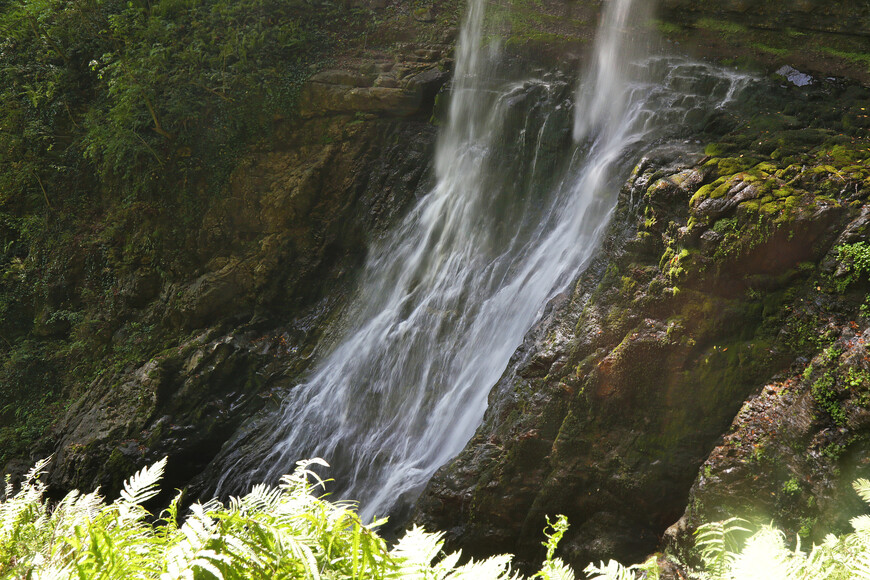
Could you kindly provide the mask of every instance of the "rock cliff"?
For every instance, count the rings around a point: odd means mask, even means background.
[[[516,354],[509,369],[492,391],[485,421],[464,451],[434,476],[418,506],[417,522],[446,531],[455,543],[482,555],[507,549],[527,558],[540,557],[534,531],[544,526],[546,514],[564,513],[572,523],[564,548],[575,565],[603,557],[641,557],[657,548],[665,528],[680,516],[690,498],[689,511],[670,535],[675,546],[682,546],[692,525],[748,506],[808,535],[846,517],[841,501],[855,475],[867,473],[859,450],[867,435],[861,396],[866,388],[859,336],[867,322],[855,311],[853,289],[836,281],[850,269],[839,248],[866,239],[868,180],[865,87],[832,84],[809,89],[761,87],[749,109],[711,123],[732,126],[704,151],[683,147],[649,152],[624,187],[603,255],[568,293],[556,300]],[[830,113],[837,119],[830,125],[795,132]],[[804,509],[811,494],[818,499],[809,511]]]
[[[436,474],[417,507],[416,521],[447,532],[449,541],[474,555],[516,550],[522,558],[537,558],[545,514],[565,513],[573,524],[563,548],[579,568],[592,558],[641,556],[666,542],[679,550],[697,522],[739,510],[774,519],[808,538],[846,521],[850,479],[866,473],[867,411],[870,376],[866,272],[844,248],[867,240],[870,182],[868,7],[866,2],[664,0],[655,25],[676,49],[759,71],[758,87],[733,115],[712,116],[698,137],[649,151],[625,185],[601,255],[569,290],[552,302],[492,390],[484,423],[464,451]],[[449,78],[458,7],[454,2],[390,2],[369,7],[377,19],[372,37],[355,39],[309,72],[295,118],[275,118],[272,135],[241,153],[230,176],[217,191],[202,187],[195,207],[170,216],[145,201],[95,210],[73,223],[53,221],[63,250],[52,254],[35,250],[3,257],[3,322],[0,346],[4,375],[24,385],[57,378],[57,391],[26,414],[1,409],[4,442],[20,438],[26,417],[39,446],[5,450],[6,472],[21,472],[37,456],[56,453],[49,479],[56,491],[100,485],[111,495],[132,470],[169,454],[168,488],[182,487],[201,475],[242,423],[260,410],[274,408],[321,351],[328,347],[369,246],[428,188],[433,146]],[[574,75],[589,47],[601,2],[516,1],[511,11],[494,2],[493,13],[506,40],[508,69],[554,63]]]

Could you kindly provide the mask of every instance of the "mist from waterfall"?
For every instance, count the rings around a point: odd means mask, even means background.
[[[647,0],[612,0],[607,4],[589,67],[577,89],[553,75],[516,81],[498,78],[498,51],[485,40],[486,0],[470,0],[460,35],[447,124],[439,138],[435,159],[436,185],[383,241],[372,248],[344,336],[333,350],[320,361],[305,382],[291,390],[269,435],[271,450],[267,458],[229,452],[220,486],[236,488],[289,472],[297,459],[318,456],[330,462],[337,496],[359,500],[364,519],[413,502],[433,473],[463,448],[482,420],[489,391],[504,371],[511,356],[548,301],[576,278],[597,250],[621,185],[645,146],[731,99],[746,79],[705,65],[648,54]]]

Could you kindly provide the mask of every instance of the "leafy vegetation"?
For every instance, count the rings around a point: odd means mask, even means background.
[[[837,290],[842,293],[849,286],[860,279],[864,275],[870,272],[870,245],[863,241],[855,243],[837,246],[837,261],[842,264],[844,275],[834,281]]]
[[[4,30],[0,120],[0,154],[7,160],[0,173],[0,191],[7,202],[24,190],[30,203],[55,208],[59,197],[70,197],[57,178],[70,177],[76,194],[92,197],[99,184],[112,184],[126,198],[155,193],[159,187],[187,177],[189,184],[204,171],[226,170],[226,160],[262,131],[276,115],[291,115],[300,84],[310,73],[309,67],[331,46],[333,27],[346,24],[348,14],[327,3],[277,2],[273,0],[162,0],[158,2],[97,0],[71,4],[60,0],[0,2],[0,27]],[[81,181],[88,172],[96,181]]]
[[[174,340],[163,330],[115,333],[126,323],[119,288],[125,278],[141,272],[156,289],[166,279],[193,270],[189,238],[211,199],[218,196],[242,153],[271,134],[275,121],[295,115],[300,87],[311,74],[328,62],[336,50],[363,36],[375,25],[373,10],[322,0],[0,0],[0,355],[0,464],[33,448],[50,420],[102,371],[153,355]]]
[[[695,550],[701,566],[689,572],[690,577],[700,580],[840,580],[870,578],[870,515],[862,515],[851,519],[853,531],[840,536],[828,535],[823,542],[807,551],[801,549],[799,538],[795,547],[789,547],[784,533],[771,525],[764,526],[752,533],[746,521],[736,518],[706,524],[697,529]],[[613,562],[593,580],[624,580],[636,578],[630,569]],[[870,504],[870,480],[860,479],[854,482],[853,487],[864,501]],[[649,571],[645,577],[651,580],[659,578],[657,569]]]
[[[333,503],[313,496],[325,484],[311,468],[325,463],[321,460],[300,461],[294,474],[283,477],[277,489],[259,484],[244,498],[232,498],[226,506],[214,500],[204,504],[194,503],[183,522],[179,516],[180,493],[155,521],[143,505],[158,495],[158,482],[166,463],[166,459],[142,470],[126,481],[120,498],[108,506],[97,491],[84,495],[73,491],[51,509],[44,498],[45,486],[38,478],[48,461],[39,462],[29,473],[17,494],[7,482],[5,502],[0,503],[0,577],[113,579],[118,578],[203,578],[406,579],[521,579],[520,575],[511,571],[509,554],[460,564],[461,553],[443,554],[443,534],[430,533],[414,526],[391,549],[375,530],[385,519],[364,525],[349,502]],[[546,541],[547,555],[542,569],[532,577],[547,580],[573,579],[573,571],[553,554],[568,524],[562,515],[552,524]]]
[[[294,473],[283,477],[278,487],[257,485],[243,498],[231,498],[226,506],[216,500],[192,505],[186,518],[180,518],[181,492],[156,519],[143,505],[157,497],[159,484],[167,459],[143,469],[126,481],[119,498],[108,505],[97,491],[84,495],[75,490],[51,507],[45,498],[46,487],[39,479],[49,460],[40,461],[27,475],[16,493],[7,479],[4,502],[0,502],[0,578],[175,578],[438,579],[524,579],[511,568],[512,555],[505,554],[461,564],[461,552],[443,553],[443,533],[431,533],[415,526],[391,548],[375,529],[386,520],[363,524],[350,502],[330,502],[314,494],[326,486],[312,468],[326,463],[318,459],[299,462]],[[696,569],[674,562],[698,580],[743,580],[755,578],[774,580],[834,580],[870,577],[870,515],[852,518],[853,532],[838,537],[831,535],[805,553],[799,544],[789,549],[784,533],[768,525],[753,533],[739,517],[706,524],[697,529],[694,556],[700,564]],[[546,556],[542,568],[528,580],[573,580],[575,572],[554,554],[569,524],[561,515],[545,529]],[[642,564],[627,567],[613,560],[585,568],[589,580],[654,580],[660,577],[659,561],[655,555]],[[852,485],[861,497],[870,504],[870,481],[861,478]]]

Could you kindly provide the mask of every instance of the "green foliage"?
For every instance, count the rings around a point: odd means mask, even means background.
[[[642,564],[629,566],[627,567],[614,560],[610,560],[607,564],[600,562],[599,565],[590,564],[584,570],[589,580],[635,580],[639,577],[645,580],[657,580],[660,578],[659,569],[656,558],[653,556]]]
[[[811,390],[813,397],[816,401],[832,418],[839,425],[846,425],[846,415],[840,403],[840,398],[838,393],[835,389],[836,381],[832,371],[826,371],[813,385]]]
[[[827,54],[848,60],[858,64],[864,65],[869,72],[870,70],[870,53],[866,52],[861,52],[845,51],[826,46],[821,48],[821,51]]]
[[[696,547],[705,569],[713,575],[723,575],[735,562],[734,552],[738,545],[735,536],[749,531],[741,526],[747,522],[739,518],[733,517],[726,520],[707,524],[696,531]]]
[[[838,292],[843,292],[852,284],[860,279],[863,274],[870,273],[870,246],[865,242],[858,242],[853,244],[846,244],[837,246],[837,259],[845,268],[845,275],[833,281]]]
[[[21,340],[8,350],[4,359],[0,360],[0,465],[12,457],[26,455],[47,427],[55,414],[51,412],[61,391],[57,370],[50,352],[34,340]]]
[[[275,121],[295,115],[299,90],[306,79],[329,60],[335,48],[361,37],[373,26],[372,10],[321,0],[0,0],[0,301],[0,462],[29,454],[60,406],[74,398],[101,371],[149,358],[168,339],[142,329],[124,328],[122,283],[132,272],[150,269],[161,280],[193,269],[189,239],[211,199],[219,195],[243,151],[272,134]]]
[[[799,493],[801,489],[798,481],[796,477],[792,477],[783,484],[783,493],[790,495],[794,495]]]
[[[0,72],[0,159],[0,195],[9,197],[23,191],[29,206],[51,208],[71,194],[64,185],[74,184],[75,194],[89,196],[100,183],[117,186],[128,197],[154,194],[158,188],[186,176],[190,184],[197,174],[222,178],[236,153],[265,130],[275,116],[292,115],[298,90],[318,58],[322,58],[332,41],[332,26],[346,24],[340,9],[329,4],[313,8],[306,3],[271,0],[171,0],[147,1],[89,0],[73,3],[57,0],[0,3],[0,26],[6,33],[0,47],[5,59]]]
[[[72,492],[51,508],[44,498],[45,486],[38,477],[49,461],[38,462],[16,494],[7,481],[6,500],[0,503],[0,577],[70,579],[192,578],[245,579],[266,578],[323,579],[522,580],[520,575],[510,570],[511,555],[501,555],[460,565],[461,553],[443,554],[443,534],[431,534],[415,526],[391,549],[375,530],[385,519],[365,526],[349,502],[332,503],[312,495],[325,484],[310,467],[327,464],[321,460],[301,461],[293,474],[284,476],[277,488],[257,484],[245,498],[231,498],[227,506],[215,500],[193,504],[183,524],[179,519],[180,493],[155,520],[142,505],[158,494],[157,484],[167,463],[165,459],[126,480],[120,498],[108,506],[97,491],[87,495]],[[547,557],[540,572],[531,577],[547,580],[574,580],[574,572],[553,554],[568,525],[563,515],[558,517],[547,534]]]
[[[796,548],[788,547],[784,533],[771,525],[763,526],[753,533],[748,529],[744,520],[733,518],[700,526],[695,534],[695,556],[702,562],[698,568],[687,568],[688,578],[695,580],[845,580],[870,578],[870,515],[861,515],[850,520],[854,531],[838,536],[829,534],[821,544],[814,545],[807,551],[802,550],[798,537]],[[607,566],[589,567],[586,572],[600,574],[592,580],[633,580],[638,577],[657,578],[657,572],[644,576],[634,575],[633,570],[641,570],[636,567],[627,568],[612,560]],[[864,501],[870,504],[870,480],[859,479],[852,484],[855,490]]]
[[[532,579],[537,578],[544,580],[572,580],[575,578],[573,570],[560,559],[555,557],[555,552],[564,534],[568,528],[567,518],[563,515],[558,515],[556,521],[552,522],[547,518],[548,528],[553,531],[549,534],[545,529],[545,533],[547,540],[542,544],[547,548],[546,558],[542,568],[539,572],[532,576]]]

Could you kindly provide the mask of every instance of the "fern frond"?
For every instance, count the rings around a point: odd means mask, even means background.
[[[237,506],[233,506],[231,497],[231,510],[236,509],[244,513],[268,512],[274,510],[282,498],[283,492],[280,488],[274,488],[265,484],[259,484],[254,486],[249,494],[240,499],[236,500]]]
[[[782,532],[770,526],[765,526],[747,540],[742,550],[734,558],[730,568],[730,573],[733,577],[748,580],[794,580],[788,565],[789,553],[785,546],[785,537]]]
[[[478,580],[482,579],[493,580],[506,580],[510,577],[510,563],[513,556],[506,554],[502,554],[480,561],[471,561],[463,566],[455,569],[445,576],[445,580]]]
[[[542,569],[535,575],[545,580],[575,580],[575,574],[572,568],[566,564],[559,558],[554,558],[554,559],[546,561]]]
[[[658,563],[658,559],[656,555],[651,555],[646,561],[641,564],[631,566],[632,571],[640,573],[640,577],[644,580],[659,580],[660,576],[660,569]]]
[[[283,475],[278,486],[292,494],[309,494],[314,487],[320,487],[325,490],[326,482],[315,472],[309,467],[313,465],[318,465],[324,467],[329,467],[329,464],[324,460],[320,458],[315,458],[311,459],[297,461],[295,470],[291,474]],[[309,483],[309,477],[315,481],[314,486]]]
[[[852,483],[853,487],[862,500],[869,504],[870,504],[870,480],[863,478],[859,478]]]
[[[429,566],[442,550],[444,533],[428,533],[415,524],[395,545],[391,553],[396,558],[412,567],[421,568]]]
[[[165,457],[151,466],[147,466],[136,473],[124,482],[120,500],[124,503],[132,505],[140,505],[159,494],[158,484],[163,475],[167,461],[167,457]]]
[[[742,526],[746,521],[740,518],[733,517],[723,521],[707,523],[699,527],[695,533],[696,538],[695,545],[699,552],[700,557],[707,571],[715,576],[724,577],[733,565],[736,555],[739,551],[739,547],[734,537],[738,532],[749,533],[748,529]]]
[[[602,560],[597,566],[591,563],[583,570],[588,575],[588,580],[634,580],[634,575],[632,571],[618,562],[611,559],[606,565]]]
[[[53,454],[36,462],[32,468],[25,474],[24,481],[29,485],[33,485],[39,480],[40,476],[44,474],[48,465],[53,460]]]

